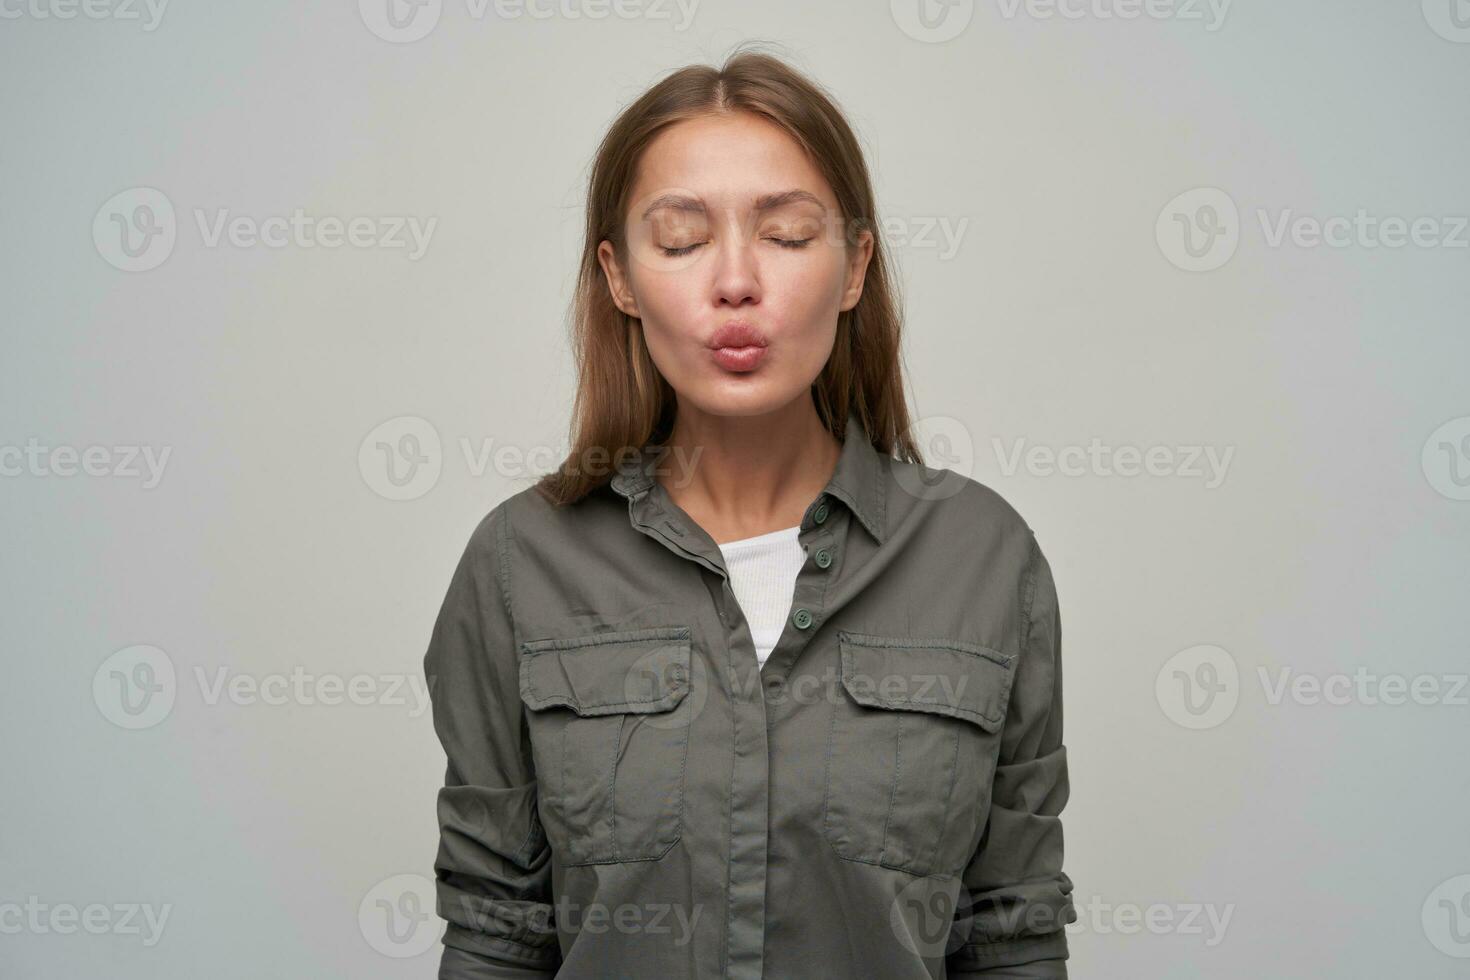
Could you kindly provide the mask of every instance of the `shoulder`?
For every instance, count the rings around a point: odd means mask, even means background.
[[[533,546],[539,543],[563,542],[586,534],[593,524],[621,515],[626,524],[627,502],[604,483],[574,503],[561,505],[552,502],[533,485],[511,493],[497,502],[479,519],[470,536],[471,547],[493,549],[503,554],[518,544]]]
[[[972,543],[975,535],[1029,541],[1034,541],[1034,533],[1030,523],[1010,500],[992,487],[960,471],[931,467],[924,464],[892,459],[890,463],[887,493],[889,511],[898,522],[911,514],[922,514],[928,520],[935,521]]]

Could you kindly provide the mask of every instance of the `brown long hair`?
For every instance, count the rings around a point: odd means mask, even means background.
[[[599,243],[607,238],[626,262],[623,222],[642,153],[657,134],[674,123],[704,115],[744,111],[758,114],[783,128],[805,149],[836,194],[850,248],[863,228],[873,231],[874,247],[858,304],[839,315],[833,352],[811,389],[820,419],[841,440],[849,410],[856,411],[872,444],[882,452],[915,462],[922,461],[912,435],[901,371],[901,317],[878,220],[870,177],[857,139],[831,97],[812,81],[776,57],[739,46],[719,68],[699,64],[681,68],[659,81],[622,112],[605,135],[595,155],[588,182],[584,249],[572,310],[572,337],[578,377],[568,458],[535,486],[552,503],[568,505],[608,480],[607,465],[587,466],[589,459],[604,463],[640,447],[661,444],[671,433],[677,404],[672,387],[657,369],[644,342],[640,321],[615,306],[597,254]]]

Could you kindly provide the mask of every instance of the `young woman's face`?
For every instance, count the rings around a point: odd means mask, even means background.
[[[686,120],[663,131],[644,152],[625,223],[627,262],[619,262],[610,242],[602,242],[598,253],[618,308],[639,319],[653,361],[684,402],[716,415],[754,415],[774,410],[805,394],[830,357],[839,313],[857,304],[872,246],[872,233],[864,230],[853,247],[847,245],[839,206],[830,187],[797,143],[775,124],[748,112]]]

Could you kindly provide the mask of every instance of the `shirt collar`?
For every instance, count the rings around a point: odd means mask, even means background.
[[[839,460],[823,494],[841,500],[879,544],[886,538],[886,487],[887,469],[883,456],[872,444],[855,411],[849,411]],[[631,500],[637,500],[658,485],[653,470],[659,461],[662,446],[644,446],[640,454],[623,458],[609,482],[613,490]]]

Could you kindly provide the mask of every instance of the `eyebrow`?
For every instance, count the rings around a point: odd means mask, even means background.
[[[813,193],[800,189],[791,189],[784,191],[764,194],[757,198],[754,204],[754,211],[759,212],[771,211],[795,203],[811,203],[825,210],[825,206]],[[641,215],[644,220],[656,210],[663,209],[702,214],[706,213],[706,208],[702,200],[682,194],[665,194],[653,200]]]

